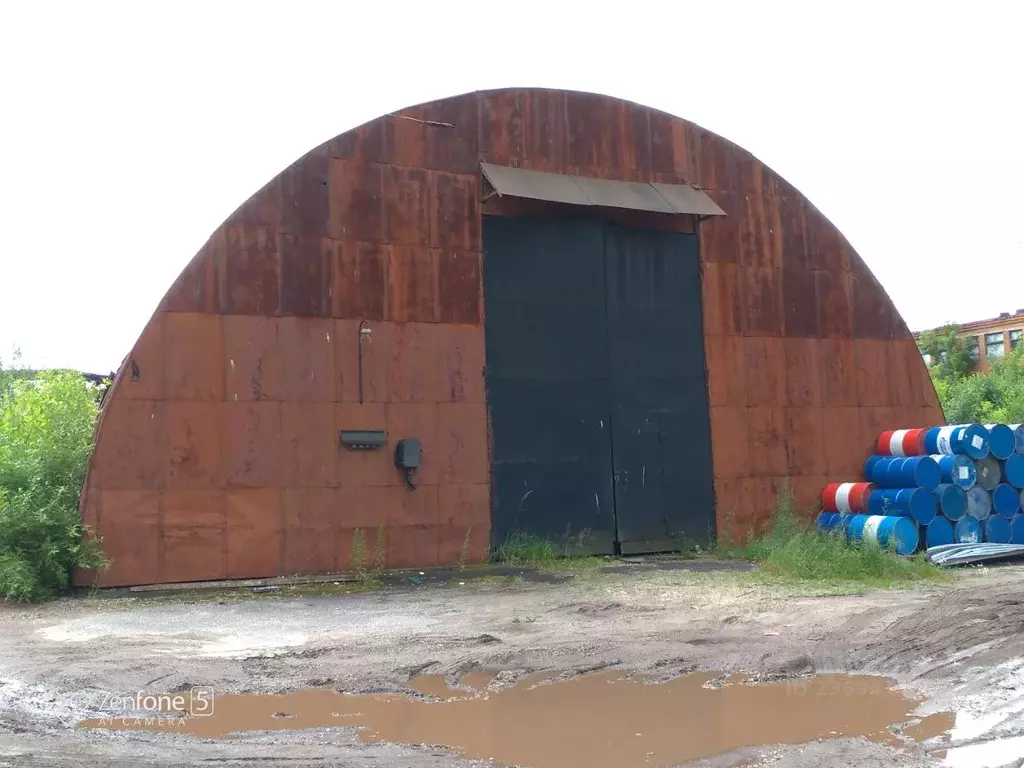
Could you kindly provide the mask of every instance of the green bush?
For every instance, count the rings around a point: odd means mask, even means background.
[[[948,423],[1024,423],[1024,347],[1019,347],[1004,358],[993,361],[990,370],[963,377],[944,380],[936,379],[936,389]]]
[[[93,442],[93,431],[98,408],[95,390],[77,373],[69,371],[47,371],[32,373],[0,369],[0,595],[13,600],[39,600],[67,589],[73,567],[98,567],[106,562],[98,543],[88,537],[79,517],[78,502],[87,461]]]

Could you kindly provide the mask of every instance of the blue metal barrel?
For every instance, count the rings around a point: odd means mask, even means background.
[[[1015,437],[1015,449],[1017,454],[1024,454],[1024,424],[1014,424],[1008,425],[1013,430]]]
[[[1020,508],[1020,496],[1018,490],[1007,484],[1001,483],[991,492],[992,496],[992,507],[994,512],[1008,518],[1016,514]]]
[[[893,457],[869,458],[865,464],[865,475],[868,481],[881,488],[907,488],[920,487],[930,491],[935,489],[941,481],[941,474],[937,463],[929,456],[914,456],[912,457]]]
[[[872,455],[867,458],[864,465],[864,477],[867,482],[876,482],[876,479],[885,475],[885,471],[890,463],[896,458],[877,455]]]
[[[817,530],[823,533],[831,532],[843,528],[845,515],[840,513],[823,511],[818,516],[816,520],[816,526]]]
[[[1010,543],[1011,531],[1009,519],[1000,515],[992,515],[984,521],[983,525],[984,531],[984,539],[986,542],[999,543]]]
[[[886,548],[894,548],[898,554],[904,555],[913,553],[918,545],[919,535],[917,526],[911,518],[873,515],[851,515],[847,527],[847,534],[850,541],[859,541],[870,544],[877,544]]]
[[[1000,460],[1005,459],[1014,453],[1016,448],[1016,440],[1014,430],[1004,424],[986,424],[985,427],[989,434],[989,446],[991,455]]]
[[[1024,488],[1024,454],[1017,454],[1016,452],[1000,463],[1002,481],[1007,483],[1018,489]]]
[[[939,454],[938,438],[943,428],[939,427],[933,427],[925,431],[924,440],[925,449],[928,454]]]
[[[1010,519],[1011,537],[1011,543],[1018,544],[1024,544],[1024,514],[1018,514]]]
[[[926,549],[930,547],[953,543],[953,526],[951,522],[942,516],[937,516],[932,522],[925,526],[921,526],[920,533],[919,548]]]
[[[979,486],[975,486],[966,492],[967,496],[967,515],[977,520],[984,520],[989,516],[992,510],[992,501],[990,493]]]
[[[947,519],[955,521],[961,519],[967,512],[967,492],[961,487],[951,483],[940,484],[933,493],[938,503],[939,510]]]
[[[955,425],[929,429],[925,434],[925,449],[930,454],[962,454],[974,459],[984,458],[989,452],[989,432],[981,425],[975,424]]]
[[[941,478],[943,483],[955,483],[966,490],[976,485],[976,468],[973,460],[968,457],[960,455],[943,455],[937,454],[930,457],[939,464]]]
[[[953,452],[967,455],[974,459],[982,459],[990,453],[990,441],[988,431],[981,424],[970,424],[968,425],[960,425],[961,429],[953,431],[951,445]]]
[[[900,489],[881,489],[872,491],[868,497],[868,513],[877,516],[905,516],[913,518],[919,524],[929,524],[937,514],[938,504],[932,493],[923,488],[904,488]]]
[[[864,472],[865,479],[870,482],[871,477],[874,475],[876,466],[879,462],[885,460],[887,461],[894,457],[879,455],[872,455],[865,461]]]
[[[982,530],[981,525],[978,520],[970,516],[966,516],[954,524],[954,543],[976,543],[982,541]]]
[[[986,490],[992,491],[1001,481],[1002,477],[1002,471],[998,460],[991,457],[987,457],[975,461],[976,473],[976,484]]]

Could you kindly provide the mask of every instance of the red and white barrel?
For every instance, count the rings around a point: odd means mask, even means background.
[[[845,514],[866,512],[868,496],[874,488],[873,484],[864,482],[834,483],[827,485],[822,494],[822,510]]]
[[[898,430],[889,430],[880,434],[876,442],[876,450],[879,455],[893,456],[900,457],[925,455],[924,434],[927,430],[923,429],[902,429]]]

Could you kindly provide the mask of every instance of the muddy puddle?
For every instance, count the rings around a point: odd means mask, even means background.
[[[173,703],[185,716],[124,718],[120,715],[81,722],[80,727],[181,732],[213,739],[244,731],[334,727],[359,727],[362,740],[415,744],[446,745],[463,756],[537,768],[610,768],[667,766],[748,746],[797,743],[854,736],[899,745],[892,727],[909,722],[904,735],[918,741],[940,735],[954,726],[952,714],[931,715],[919,721],[911,715],[919,703],[891,687],[885,677],[825,675],[782,682],[754,684],[735,677],[724,680],[712,673],[692,674],[655,684],[616,670],[560,680],[539,676],[522,679],[516,685],[493,691],[488,674],[474,673],[461,680],[458,688],[449,688],[441,677],[419,677],[409,683],[422,697],[395,695],[348,695],[326,690],[310,690],[284,695],[226,695],[215,698],[212,714],[187,716],[189,701]],[[167,713],[168,701],[162,700],[157,707]]]

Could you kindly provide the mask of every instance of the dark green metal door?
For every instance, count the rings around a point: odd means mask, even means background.
[[[702,323],[700,268],[696,236],[608,225],[605,230],[605,253],[614,477],[618,544],[623,553],[672,550],[682,539],[706,543],[713,534],[713,500],[710,431]]]
[[[713,525],[710,444],[696,237],[616,227],[595,219],[484,217],[484,275],[488,396],[492,433],[492,537],[499,543],[518,530],[568,544],[578,551],[602,553],[666,550],[681,538],[706,539]]]

